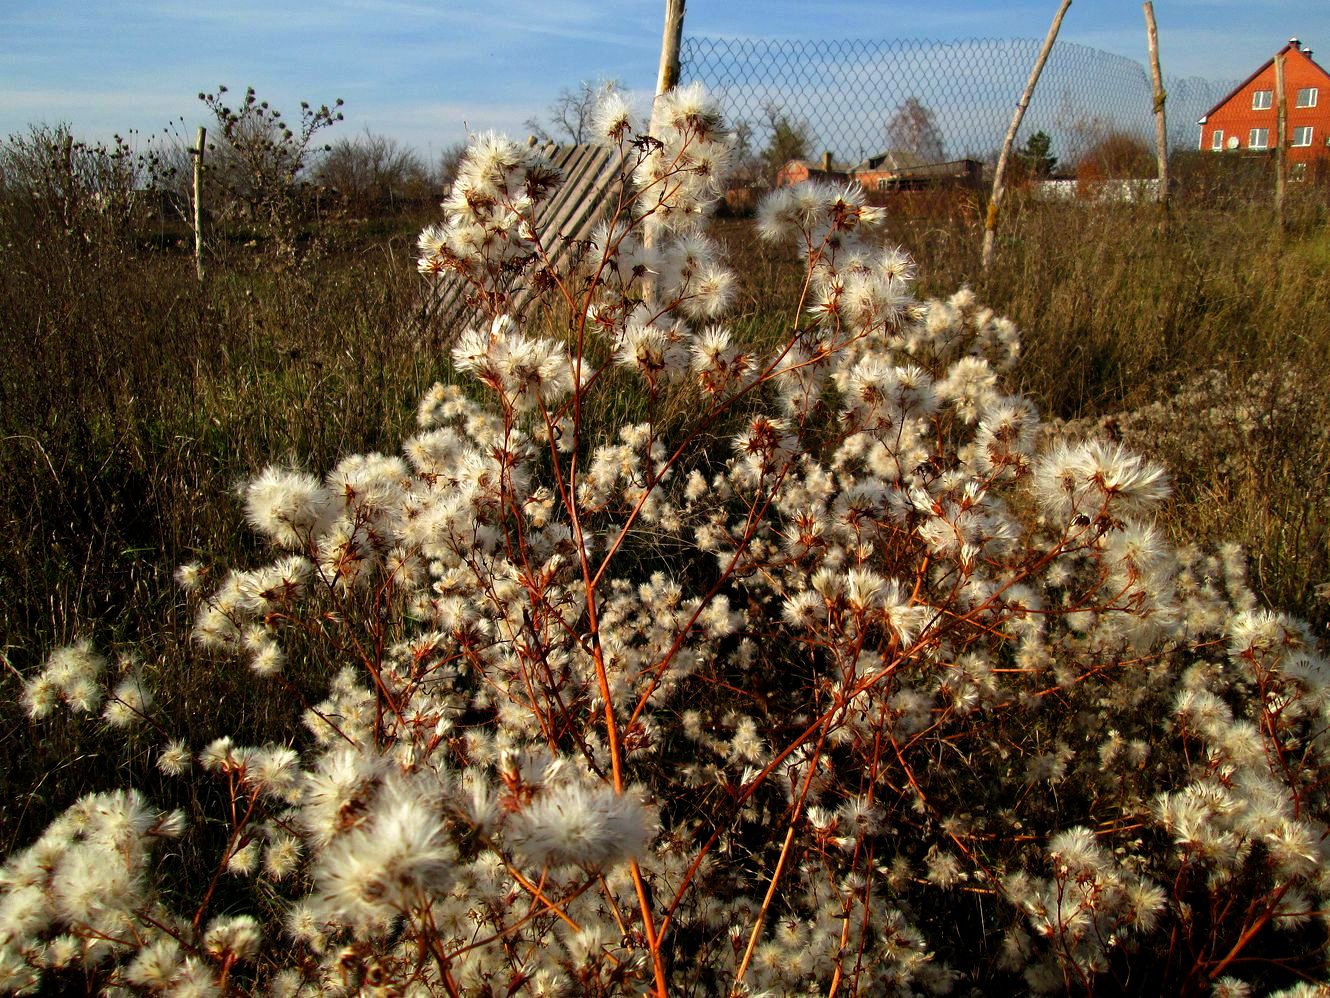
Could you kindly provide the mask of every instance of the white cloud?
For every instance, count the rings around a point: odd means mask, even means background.
[[[369,106],[347,120],[347,125],[358,130],[367,128],[371,131],[391,136],[422,151],[431,148],[438,149],[466,139],[468,135],[489,130],[494,130],[517,136],[526,134],[525,122],[536,109],[526,103],[427,101],[387,106]]]

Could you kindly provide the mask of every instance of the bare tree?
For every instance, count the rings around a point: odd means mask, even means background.
[[[765,165],[761,150],[755,147],[755,131],[750,121],[738,120],[731,125],[732,144],[730,176],[734,186],[750,186],[758,183],[765,177]]]
[[[569,142],[573,144],[581,144],[591,139],[590,128],[595,110],[605,95],[622,90],[622,85],[617,79],[597,81],[582,80],[575,89],[564,87],[548,109],[548,126],[535,117],[527,119],[525,126],[539,139],[546,142]]]
[[[434,176],[435,185],[440,190],[449,190],[457,177],[461,163],[467,149],[467,144],[463,142],[456,142],[444,148],[438,157],[437,166]]]
[[[373,134],[367,131],[362,135],[334,143],[320,160],[313,172],[314,181],[338,191],[350,210],[362,212],[373,210],[395,210],[402,202],[423,200],[431,186],[426,168],[417,154],[390,137]]]
[[[943,138],[931,111],[915,96],[909,96],[896,108],[886,126],[886,137],[889,151],[911,153],[924,163],[942,162],[945,158]]]

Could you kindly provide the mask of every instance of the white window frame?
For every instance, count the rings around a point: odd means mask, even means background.
[[[1317,107],[1318,101],[1318,87],[1307,87],[1305,88],[1300,88],[1297,92],[1295,107],[1300,108],[1313,108]]]
[[[1251,128],[1249,132],[1247,147],[1254,150],[1265,150],[1270,148],[1269,141],[1269,128]]]
[[[1313,142],[1314,130],[1314,126],[1299,126],[1292,129],[1290,147],[1301,148],[1311,146]]]
[[[1252,110],[1267,110],[1272,108],[1273,104],[1273,90],[1254,90],[1252,97]]]
[[[1224,147],[1224,132],[1220,128],[1213,131],[1211,147],[1211,151],[1222,151]]]

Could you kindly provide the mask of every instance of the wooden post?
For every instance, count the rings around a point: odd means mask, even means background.
[[[685,0],[666,0],[666,10],[656,92],[657,97],[677,86],[680,78],[680,55],[682,31],[685,9]]]
[[[1053,20],[1012,119],[995,169],[993,186],[987,211],[982,256],[982,269],[988,271],[993,253],[996,226],[1002,198],[1005,192],[1004,183],[1005,171],[1018,130],[1040,75],[1050,53],[1066,12],[1071,4],[1071,0],[1063,0]]]
[[[201,201],[206,134],[206,128],[198,127],[196,146],[190,152],[194,160],[193,167],[193,219],[196,271],[197,278],[201,283],[204,279],[203,258],[202,211]]]
[[[1154,90],[1154,105],[1157,157],[1158,194],[1157,199],[1160,205],[1167,209],[1169,204],[1169,187],[1167,133],[1165,109],[1166,98],[1159,56],[1157,27],[1151,0],[1146,0],[1143,5],[1146,24]]]
[[[1284,61],[1283,54],[1278,54],[1274,59],[1275,77],[1275,96],[1277,111],[1277,127],[1274,141],[1276,177],[1275,196],[1277,221],[1282,230],[1284,222],[1285,181],[1285,135],[1287,127],[1287,96],[1285,86]]]
[[[78,185],[75,181],[74,170],[74,143],[72,134],[67,134],[62,138],[61,155],[58,167],[63,185],[63,198],[60,205],[62,212],[62,220],[66,229],[72,231],[77,217],[79,197]]]
[[[659,135],[658,107],[661,96],[678,85],[680,77],[680,55],[683,23],[685,10],[685,0],[666,0],[666,5],[661,52],[655,96],[649,129],[649,133],[654,137]],[[654,309],[656,289],[654,279],[646,278],[642,286],[644,301]],[[643,231],[644,245],[649,249],[653,248],[656,240],[654,230],[649,226]]]

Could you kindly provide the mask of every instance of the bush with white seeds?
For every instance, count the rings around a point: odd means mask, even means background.
[[[881,217],[855,187],[778,190],[759,212],[763,238],[796,241],[809,261],[784,342],[760,351],[723,325],[734,283],[702,225],[731,148],[706,95],[687,88],[663,99],[660,137],[640,136],[618,102],[598,118],[633,180],[571,274],[550,270],[540,211],[559,178],[533,151],[487,136],[468,154],[440,225],[421,234],[421,272],[458,274],[492,318],[455,339],[457,382],[431,391],[401,456],[349,456],[324,477],[269,467],[245,489],[246,518],[276,548],[272,563],[208,578],[196,565],[182,572],[199,602],[194,632],[199,648],[248,662],[259,682],[282,682],[288,656],[325,646],[342,667],[311,699],[298,747],[166,744],[162,772],[223,783],[234,806],[212,882],[167,897],[151,870],[155,839],[185,831],[183,816],[157,814],[132,791],[83,799],[0,871],[0,988],[21,992],[82,975],[99,987],[145,993],[400,994],[878,994],[988,990],[1241,992],[1323,974],[1329,672],[1301,624],[1254,606],[1235,551],[1215,557],[1169,545],[1150,523],[1168,488],[1161,468],[1101,442],[1042,446],[1038,413],[1003,380],[1020,350],[1017,331],[962,290],[945,301],[917,301],[910,258],[862,238]],[[32,716],[100,707],[102,660],[83,646],[56,652],[24,693]],[[611,427],[588,416],[607,393],[642,392],[647,419]],[[118,724],[152,712],[138,672],[108,695]],[[542,323],[504,314],[520,282],[548,288]],[[253,884],[252,909],[214,911],[222,878]]]

